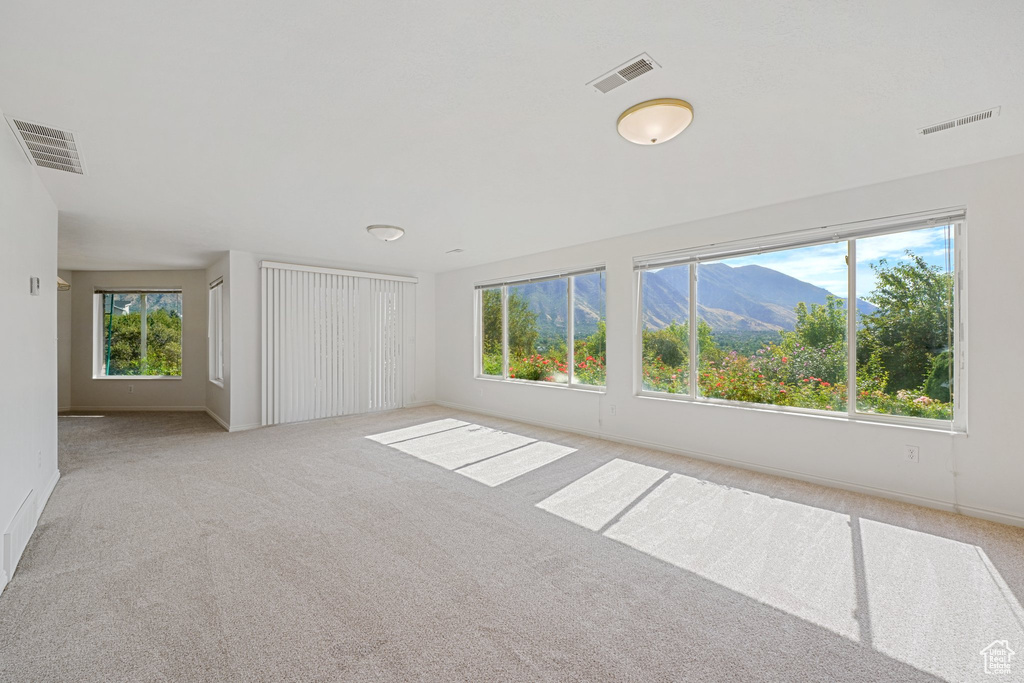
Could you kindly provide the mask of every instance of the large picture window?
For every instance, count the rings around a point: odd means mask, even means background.
[[[479,318],[479,376],[588,387],[603,387],[605,383],[606,361],[605,278],[604,268],[593,268],[582,271],[481,286],[477,286]]]
[[[762,244],[742,242],[636,260],[640,298],[640,393],[673,394],[699,400],[733,402],[845,413],[871,419],[925,419],[963,427],[956,389],[964,354],[956,342],[959,323],[957,243],[962,235],[963,213],[929,219],[913,217],[897,222],[822,229],[766,238]]]
[[[172,291],[101,291],[96,293],[98,339],[96,365],[96,377],[140,376],[180,377],[182,368],[182,295],[180,290]]]

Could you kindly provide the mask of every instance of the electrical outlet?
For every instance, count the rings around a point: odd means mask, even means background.
[[[905,459],[907,462],[918,463],[920,459],[920,450],[918,446],[910,445],[906,445],[904,451]]]
[[[614,405],[610,405],[609,408],[609,413],[612,417],[616,415],[616,406]]]
[[[134,393],[134,388],[133,384],[128,384],[128,393]]]

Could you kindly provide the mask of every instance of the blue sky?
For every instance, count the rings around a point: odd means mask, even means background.
[[[824,288],[841,297],[847,297],[847,272],[844,258],[847,250],[846,242],[842,242],[725,260],[728,266],[758,265],[772,269]],[[857,297],[863,298],[871,293],[875,284],[875,277],[870,265],[877,264],[880,259],[887,258],[890,264],[905,260],[905,250],[909,249],[932,265],[945,269],[945,227],[938,227],[867,238],[857,240]]]

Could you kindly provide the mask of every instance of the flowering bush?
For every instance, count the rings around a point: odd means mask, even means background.
[[[684,394],[688,393],[688,361],[683,357],[683,366],[674,366],[664,363],[660,357],[650,358],[645,357],[643,363],[643,389],[653,391]]]
[[[557,382],[563,383],[567,381],[567,363],[563,355],[560,359],[557,355],[545,356],[538,353],[521,358],[509,358],[509,378],[534,381]]]
[[[606,382],[606,374],[605,359],[604,355],[597,357],[588,354],[578,361],[574,369],[573,377],[575,383],[597,386],[605,386]],[[578,354],[576,357],[581,358]]]

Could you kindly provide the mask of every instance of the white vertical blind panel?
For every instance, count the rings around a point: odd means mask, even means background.
[[[263,399],[262,410],[263,424],[270,425],[402,407],[409,399],[407,395],[414,373],[410,366],[413,357],[415,284],[383,279],[264,266],[261,278],[263,299],[262,332]]]

